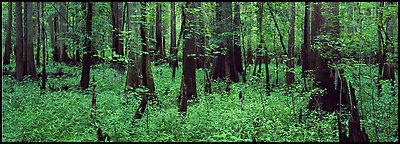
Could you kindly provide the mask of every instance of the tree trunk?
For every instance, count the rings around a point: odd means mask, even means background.
[[[348,6],[347,4],[348,10],[348,16],[347,16],[349,21],[352,22],[353,22],[353,2],[347,2]],[[354,33],[353,34],[354,29],[353,31],[354,28],[352,24],[350,23],[348,26],[348,32],[351,36],[352,37]]]
[[[38,2],[36,2],[37,8],[37,29],[38,27],[37,36],[37,44],[36,55],[35,59],[36,61],[36,65],[39,66],[40,66],[40,33],[41,35],[40,26],[40,3]]]
[[[127,74],[126,85],[124,86],[128,87],[128,86],[133,88],[134,89],[138,88],[140,83],[139,72],[137,68],[136,54],[137,53],[134,53],[133,47],[128,42],[128,46],[130,50],[129,55],[128,70]],[[132,6],[133,5],[128,3],[127,8],[127,19],[128,31],[131,31],[132,29],[132,25],[130,17],[132,13],[131,12]],[[133,34],[139,34],[135,32],[137,31],[132,31]]]
[[[383,76],[383,80],[395,80],[395,76],[394,73],[395,73],[394,69],[395,69],[393,66],[395,61],[393,56],[390,56],[394,54],[393,33],[394,22],[395,22],[397,18],[396,15],[391,16],[393,17],[389,17],[389,21],[388,19],[386,25],[386,30],[385,34],[387,34],[386,41],[386,45],[385,43],[386,48],[386,52],[390,54],[389,56],[385,54],[385,58]],[[388,2],[389,6],[395,4],[392,2]]]
[[[228,78],[234,82],[238,82],[239,81],[238,74],[237,70],[233,62],[234,55],[233,44],[233,39],[232,35],[233,31],[232,12],[232,2],[218,2],[216,19],[217,17],[217,23],[219,23],[217,32],[219,34],[226,33],[220,38],[218,39],[222,40],[220,44],[219,43],[219,47],[216,51],[217,58],[215,60],[214,58],[213,66],[212,79],[223,78]]]
[[[67,29],[67,22],[65,18],[68,18],[67,14],[66,3],[67,2],[60,2],[60,17],[59,15],[60,23],[60,36],[61,38],[65,38],[66,37]],[[59,44],[60,45],[59,50],[60,54],[59,57],[59,61],[68,63],[68,56],[66,50],[67,48],[65,44],[64,40],[60,39]]]
[[[145,53],[142,53],[142,58],[141,63],[142,61],[141,68],[142,66],[141,71],[143,77],[142,82],[143,86],[148,88],[150,92],[142,94],[142,100],[138,109],[137,110],[136,114],[136,118],[140,119],[145,111],[148,99],[148,95],[150,95],[153,100],[156,100],[155,90],[153,77],[152,77],[150,61],[148,44],[147,37],[147,27],[145,26],[146,20],[146,2],[142,2],[141,5],[141,17],[140,30],[142,42],[142,51]]]
[[[53,22],[54,34],[53,32],[54,39],[53,60],[57,62],[59,61],[59,57],[60,53],[59,48],[59,44],[58,40],[59,36],[58,37],[59,30],[59,26],[58,17],[56,13],[53,17],[55,19],[51,22]]]
[[[240,12],[240,7],[239,2],[235,2],[235,13],[234,17],[235,33],[236,33],[234,36],[234,46],[233,51],[234,49],[234,54],[233,61],[234,59],[234,64],[237,70],[237,72],[242,73],[243,73],[242,55],[241,51],[240,38],[240,33],[239,35],[241,29]]]
[[[304,85],[305,87],[307,86],[306,81],[307,71],[310,70],[309,64],[310,48],[310,34],[309,36],[310,30],[310,7],[309,2],[305,2],[305,13],[304,24],[303,41],[302,49],[301,53],[302,63],[302,76],[304,81]]]
[[[161,23],[162,25],[161,16],[161,3],[158,2],[157,4],[156,11],[156,60],[160,60],[164,58],[163,56],[162,47],[162,30]]]
[[[26,51],[26,69],[27,75],[30,75],[36,78],[36,69],[34,61],[33,41],[33,33],[34,31],[32,26],[33,26],[32,18],[33,10],[33,6],[32,2],[26,2],[26,11],[27,20],[25,23],[26,33],[26,43],[24,43]]]
[[[23,74],[23,68],[24,70],[23,63],[23,43],[22,18],[22,2],[16,2],[16,7],[15,5],[16,13],[15,11],[16,17],[15,15],[16,31],[16,45],[15,50],[16,66],[16,80],[18,81],[22,81],[24,75]]]
[[[120,56],[123,56],[123,52],[121,40],[120,41],[121,27],[122,23],[121,20],[122,18],[119,6],[119,2],[111,2],[112,14],[112,24],[113,28],[112,39],[112,49],[118,56],[114,56],[113,54],[113,59],[117,60],[119,55]],[[116,64],[118,70],[123,71],[123,67],[121,62],[117,61]],[[113,64],[115,64],[114,62]]]
[[[82,76],[80,81],[80,85],[82,89],[85,89],[89,87],[90,73],[91,58],[92,44],[91,39],[87,38],[86,37],[85,43],[86,49],[85,47],[85,52],[83,58],[83,63]],[[88,2],[88,8],[86,14],[86,32],[89,38],[90,37],[92,36],[92,2]]]
[[[27,37],[28,39],[27,34],[28,30],[26,29],[28,28],[27,21],[28,16],[27,7],[28,9],[27,3],[29,2],[24,2],[23,19],[23,46],[22,50],[23,56],[23,74],[24,76],[27,75]]]
[[[331,112],[339,109],[339,100],[342,99],[341,104],[345,105],[349,104],[347,90],[341,91],[340,88],[342,87],[347,88],[346,80],[343,76],[343,70],[339,70],[336,67],[333,71],[328,68],[328,63],[336,63],[339,57],[337,58],[331,59],[321,56],[323,54],[328,52],[325,51],[330,51],[334,55],[339,55],[339,51],[335,49],[335,44],[330,44],[332,41],[328,41],[322,39],[318,40],[314,40],[314,42],[318,42],[322,44],[323,50],[324,51],[318,50],[317,51],[315,68],[316,68],[314,80],[317,86],[321,89],[327,89],[323,94],[319,93],[314,93],[313,97],[308,106],[309,109],[320,108],[323,110]],[[322,30],[318,34],[320,35],[324,34],[332,38],[335,42],[339,36],[340,31],[338,14],[339,12],[339,3],[337,2],[326,3],[328,9],[320,11],[317,15],[322,17],[313,17],[313,21],[323,22],[316,26],[320,26],[319,28],[313,25],[312,29]],[[325,21],[326,17],[321,15],[322,11],[326,12],[328,14],[334,18],[329,21]],[[342,82],[337,82],[340,74]],[[338,97],[342,95],[342,98]],[[313,36],[319,36],[315,35]]]
[[[321,15],[322,10],[321,5],[322,7],[322,4],[317,2],[314,2],[312,6],[313,6],[312,13],[312,20],[311,25],[313,26],[311,30],[311,45],[315,43],[316,36],[320,35],[321,27],[322,29],[322,24],[324,24],[326,20],[324,19],[326,18]],[[308,58],[309,64],[309,70],[316,70],[315,66],[316,58],[318,54],[313,50],[310,48],[308,53],[309,59]]]
[[[293,54],[294,56],[294,46],[295,24],[295,4],[296,3],[292,2],[290,4],[290,20],[289,18],[290,24],[289,32],[288,45],[288,60],[287,62],[288,70],[286,73],[286,84],[289,85],[293,84],[294,80],[294,59]]]
[[[42,33],[42,41],[43,45],[42,50],[43,61],[42,66],[42,81],[41,88],[39,89],[44,90],[46,87],[46,55],[45,51],[46,47],[45,35],[44,22],[44,2],[41,3],[42,7],[42,23],[41,27]]]
[[[187,100],[190,99],[195,98],[197,94],[196,89],[196,62],[195,57],[191,56],[192,55],[196,53],[196,50],[198,46],[198,35],[195,28],[196,22],[196,18],[195,13],[188,10],[189,9],[198,8],[200,3],[196,2],[192,3],[193,2],[186,2],[186,10],[184,11],[186,14],[186,22],[187,22],[185,27],[184,34],[185,36],[190,35],[190,37],[186,39],[184,39],[183,60],[183,80],[181,84],[181,93],[179,105],[179,112],[184,113],[186,113],[187,109]]]
[[[171,58],[170,65],[171,66],[173,70],[173,74],[172,75],[173,79],[175,79],[176,68],[178,64],[177,57],[177,50],[178,50],[176,46],[176,24],[175,7],[175,2],[171,2],[171,41],[170,54]]]
[[[382,35],[383,29],[382,16],[382,12],[380,9],[384,6],[384,2],[378,2],[377,4],[377,8],[376,12],[378,29],[377,28],[378,46],[377,58],[378,68],[378,79],[377,83],[378,91],[378,97],[381,96],[382,86],[380,80],[383,80],[383,71],[386,55],[386,51],[383,45],[384,45],[383,34]]]
[[[7,33],[5,43],[5,51],[3,59],[3,64],[6,65],[10,64],[10,57],[12,49],[11,37],[12,25],[12,2],[8,2],[8,19],[6,27],[6,31]]]

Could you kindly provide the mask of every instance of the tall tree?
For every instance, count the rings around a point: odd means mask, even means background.
[[[156,13],[156,60],[159,60],[164,59],[163,51],[162,44],[163,46],[162,35],[162,28],[161,23],[162,25],[162,20],[161,15],[162,17],[161,5],[163,5],[159,2],[157,2]]]
[[[121,22],[122,16],[122,14],[120,8],[120,2],[111,2],[112,16],[112,24],[113,28],[112,39],[112,49],[116,54],[120,56],[124,54],[121,40],[120,36],[121,32],[122,20]],[[122,71],[123,69],[122,63],[121,62],[117,62],[117,65],[118,69]],[[118,59],[118,56],[113,56],[113,59]]]
[[[304,83],[305,90],[307,85],[306,82],[307,71],[310,70],[309,65],[309,60],[310,42],[310,34],[309,36],[310,30],[310,7],[309,2],[305,2],[305,7],[304,24],[303,41],[301,53],[302,65],[302,76]]]
[[[376,11],[377,21],[377,28],[378,46],[377,56],[378,70],[378,80],[377,84],[378,90],[378,96],[380,96],[381,95],[382,87],[380,80],[383,80],[383,70],[385,61],[386,51],[386,50],[383,45],[384,45],[384,41],[382,31],[383,33],[383,21],[382,23],[383,18],[382,13],[382,9],[384,5],[384,2],[378,2],[376,3],[377,7]]]
[[[217,28],[216,32],[220,41],[218,48],[216,50],[216,58],[214,58],[212,72],[212,79],[225,78],[229,79],[234,82],[238,82],[239,80],[238,76],[238,72],[233,62],[234,57],[233,48],[233,32],[232,9],[232,2],[217,2],[217,11],[216,16],[217,24]],[[229,84],[227,82],[227,87]]]
[[[16,45],[15,50],[16,66],[16,79],[17,81],[21,81],[22,80],[24,75],[23,72],[24,67],[23,66],[23,40],[22,21],[22,2],[16,2],[15,10],[16,10],[15,14],[16,32]]]
[[[10,57],[12,49],[11,39],[12,23],[12,2],[8,2],[8,18],[6,28],[6,34],[7,32],[5,43],[5,50],[3,60],[4,65],[10,64]]]
[[[44,2],[41,3],[42,11],[42,26],[41,24],[42,36],[41,34],[42,42],[43,43],[42,46],[43,46],[42,49],[43,62],[42,63],[42,83],[40,89],[43,90],[46,88],[46,55],[45,51],[46,47],[45,35],[44,22],[44,6],[45,8]],[[40,21],[40,19],[37,20]]]
[[[237,70],[237,72],[242,73],[243,71],[242,53],[241,52],[240,35],[241,26],[240,15],[240,7],[239,2],[235,2],[234,11],[235,9],[234,20],[234,28],[235,32],[234,39],[234,49],[233,47],[234,53],[233,51],[234,59],[233,57],[234,62],[233,62]]]
[[[385,47],[386,45],[385,50],[389,54],[388,56],[385,52],[385,58],[383,75],[383,79],[386,80],[390,79],[391,80],[395,80],[395,74],[393,65],[394,62],[393,57],[389,56],[394,54],[394,47],[393,40],[394,36],[393,32],[394,24],[396,21],[397,17],[394,13],[391,17],[388,17],[388,21],[387,19],[385,34],[386,36]],[[388,6],[391,7],[389,6],[396,4],[393,2],[388,2]],[[394,84],[393,82],[392,84]]]
[[[36,78],[36,70],[34,58],[33,45],[33,31],[34,33],[33,26],[32,17],[33,11],[33,7],[32,2],[25,2],[26,4],[26,9],[27,11],[25,12],[27,17],[26,19],[25,26],[26,29],[25,34],[26,40],[24,44],[24,49],[26,49],[26,74],[29,75],[30,75]]]
[[[339,20],[338,13],[339,15],[339,2],[332,2],[328,3],[318,3],[326,8],[320,10],[317,16],[321,17],[314,17],[315,15],[313,15],[313,23],[318,20],[320,23],[317,28],[314,24],[312,28],[319,30],[317,35],[314,36],[324,35],[331,38],[330,42],[329,40],[319,38],[314,40],[314,43],[321,43],[321,48],[316,51],[315,71],[314,78],[314,83],[321,89],[327,89],[323,94],[319,93],[313,94],[313,98],[310,102],[308,106],[310,109],[314,109],[316,107],[326,111],[331,111],[339,110],[340,99],[342,100],[341,103],[345,105],[349,104],[348,97],[348,93],[346,80],[343,76],[344,71],[337,68],[332,70],[328,67],[328,63],[336,64],[340,58],[340,54],[336,47],[336,43],[339,36],[340,31]],[[329,51],[331,53],[333,58],[331,58],[321,55],[325,55]],[[322,12],[327,13],[327,15],[321,15]],[[341,77],[340,79],[337,77]]]
[[[184,30],[184,34],[185,36],[189,35],[191,37],[184,39],[183,60],[183,72],[181,86],[181,94],[179,100],[179,112],[184,113],[186,113],[187,109],[187,103],[188,99],[194,98],[197,94],[196,89],[196,61],[194,57],[192,55],[196,53],[196,50],[199,45],[197,44],[198,40],[198,35],[196,32],[195,26],[197,25],[194,9],[199,8],[200,4],[201,3],[195,2],[186,2],[186,8],[184,12],[186,13],[186,25]]]
[[[128,44],[129,49],[129,53],[128,58],[129,56],[128,65],[128,69],[126,82],[125,86],[128,87],[128,86],[134,89],[139,87],[140,81],[138,68],[137,64],[138,64],[136,57],[136,53],[134,52],[133,47],[129,42]],[[127,19],[128,31],[132,31],[132,34],[137,34],[136,31],[132,30],[132,25],[130,17],[131,17],[132,13],[132,5],[133,4],[129,3],[127,5]]]
[[[173,71],[172,75],[173,79],[175,78],[176,68],[178,64],[177,56],[177,52],[178,50],[176,46],[176,24],[175,7],[175,2],[171,2],[171,41],[170,54],[171,58],[170,65],[172,67]]]
[[[290,15],[289,19],[290,23],[289,33],[288,44],[288,60],[287,62],[288,70],[286,73],[286,84],[289,85],[293,83],[294,81],[294,60],[293,56],[294,54],[294,46],[295,24],[295,4],[296,3],[292,2],[290,4]]]
[[[89,87],[90,73],[91,58],[92,50],[92,41],[90,37],[92,36],[92,18],[93,4],[92,2],[88,2],[88,6],[86,14],[86,32],[87,36],[85,40],[85,47],[86,45],[85,52],[83,58],[83,65],[81,78],[80,83],[80,87],[83,89],[85,89]]]
[[[141,66],[142,80],[142,85],[148,89],[150,91],[147,93],[143,93],[142,95],[142,99],[139,107],[137,110],[136,115],[135,117],[140,119],[145,111],[148,100],[148,95],[150,95],[150,97],[153,101],[157,99],[155,92],[154,82],[151,70],[149,51],[147,37],[147,32],[148,30],[146,26],[145,27],[146,21],[146,2],[141,2],[141,21],[139,25],[140,29],[141,40],[142,44],[141,43],[142,49],[142,58],[141,62],[142,62]]]
[[[68,19],[66,6],[66,2],[60,2],[59,4],[60,14],[59,18],[60,26],[60,35],[61,39],[59,41],[59,50],[60,54],[59,57],[59,61],[64,62],[68,62],[68,56],[66,51],[67,47],[66,48],[65,41],[61,38],[66,38],[67,28],[68,28],[67,25],[68,21],[66,20]]]
[[[38,27],[37,31],[38,29],[37,34],[37,43],[36,56],[35,58],[37,67],[38,66],[40,66],[40,40],[41,36],[40,38],[41,33],[40,28],[40,2],[36,2],[37,8],[36,13],[37,11],[37,20],[36,18],[37,24],[37,29]]]

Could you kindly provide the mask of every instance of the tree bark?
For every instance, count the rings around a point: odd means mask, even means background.
[[[172,67],[173,71],[172,78],[175,79],[176,68],[178,64],[177,57],[176,37],[176,24],[175,7],[175,2],[171,2],[171,41],[170,54],[171,58],[170,65]]]
[[[10,57],[12,49],[11,37],[12,25],[12,2],[8,2],[8,17],[6,29],[7,35],[6,34],[5,47],[5,51],[3,59],[3,64],[6,65],[10,64]]]
[[[243,73],[243,66],[242,57],[240,41],[240,34],[239,34],[241,29],[240,12],[240,7],[239,2],[235,2],[235,10],[234,21],[235,29],[234,42],[234,46],[233,51],[234,49],[234,54],[233,61],[234,59],[234,64],[237,70],[238,71],[236,72]]]
[[[328,44],[333,42],[322,39],[314,40],[314,42],[318,42],[322,44],[322,49],[316,51],[315,71],[314,78],[314,83],[321,89],[326,89],[325,93],[315,93],[312,98],[308,106],[309,109],[320,108],[323,110],[331,112],[339,109],[340,98],[341,100],[341,104],[348,105],[349,103],[348,99],[347,86],[346,80],[343,76],[343,70],[334,69],[333,71],[328,68],[328,63],[336,63],[340,58],[339,51],[335,49],[335,44]],[[328,9],[322,11],[314,16],[322,16],[317,18],[313,17],[313,21],[323,22],[316,26],[321,26],[316,28],[314,24],[312,29],[316,29],[321,31],[316,36],[324,34],[334,39],[332,40],[336,42],[340,32],[338,13],[339,13],[339,2],[331,2],[326,4]],[[332,55],[337,55],[338,57],[331,58],[323,57],[320,55],[328,51],[332,52]],[[330,19],[329,21],[325,21],[326,17],[321,15],[322,12],[325,12],[335,18]],[[340,74],[342,82],[337,82]],[[345,91],[340,90],[341,87],[345,87]],[[338,96],[342,96],[341,98]]]
[[[196,54],[196,50],[198,46],[198,34],[196,34],[196,28],[195,30],[196,21],[196,17],[194,12],[188,10],[188,9],[199,8],[200,3],[196,2],[186,2],[186,10],[184,11],[186,16],[186,23],[187,21],[184,31],[184,35],[190,35],[190,37],[186,39],[184,39],[183,60],[183,80],[181,84],[181,93],[179,105],[179,112],[184,113],[186,113],[187,109],[187,100],[190,99],[195,98],[197,94],[196,89],[196,62],[195,58],[192,54]]]
[[[68,18],[67,14],[66,3],[67,2],[60,2],[60,18],[59,16],[60,22],[60,36],[61,38],[65,38],[66,37],[67,29],[67,21],[63,18]],[[67,48],[65,44],[64,40],[60,39],[59,44],[60,45],[59,48],[60,55],[59,56],[59,61],[68,63],[68,56],[66,50]]]
[[[25,24],[26,33],[25,31],[26,42],[24,44],[26,51],[26,73],[28,75],[34,76],[32,77],[36,78],[36,70],[34,58],[33,45],[33,26],[32,17],[33,11],[33,7],[32,2],[25,2],[26,4],[26,16],[27,16]]]
[[[294,46],[295,24],[295,4],[296,3],[292,2],[290,4],[290,20],[289,18],[290,24],[289,32],[288,45],[288,60],[287,62],[288,70],[286,73],[286,84],[289,85],[293,84],[294,80],[294,57],[293,59],[294,51]]]
[[[85,89],[89,87],[90,74],[91,56],[92,43],[90,39],[91,38],[86,38],[85,42],[85,46],[86,46],[84,55],[83,60],[83,65],[82,74],[81,78],[80,85],[82,89]],[[88,8],[86,14],[86,32],[88,37],[91,37],[92,33],[92,2],[88,2]]]
[[[38,28],[37,35],[37,43],[36,56],[35,58],[37,67],[38,66],[40,66],[40,37],[41,39],[40,34],[41,34],[40,27],[40,3],[38,2],[36,2],[37,8],[36,13],[37,11],[37,30]]]
[[[216,54],[217,58],[214,59],[213,66],[212,79],[223,78],[228,78],[232,81],[234,82],[238,82],[239,81],[238,74],[237,70],[233,62],[234,55],[233,44],[233,39],[232,35],[233,33],[232,10],[232,2],[217,2],[218,4],[217,9],[217,13],[216,17],[218,25],[216,26],[218,27],[217,34],[224,34],[223,36],[219,38],[221,41],[217,50],[216,49]]]
[[[162,30],[161,23],[162,25],[161,14],[161,3],[158,2],[157,4],[156,11],[156,60],[159,60],[164,59],[162,45]]]
[[[22,2],[16,2],[16,7],[15,5],[16,13],[15,11],[16,17],[15,15],[16,27],[16,45],[15,50],[16,66],[16,80],[18,81],[22,81],[24,75],[23,72],[24,67],[23,66],[23,43],[22,18]]]
[[[301,53],[302,57],[302,75],[304,82],[305,88],[306,86],[306,81],[305,79],[307,75],[307,71],[310,70],[309,64],[310,48],[310,11],[310,7],[309,2],[305,2],[305,13],[304,24],[303,41],[302,49]]]
[[[136,59],[136,53],[134,53],[133,46],[130,46],[132,45],[128,43],[128,46],[130,50],[129,54],[128,69],[126,82],[125,86],[128,87],[128,86],[134,89],[138,88],[140,83],[139,72],[137,68],[137,63],[138,63]],[[131,12],[132,7],[131,4],[128,3],[127,8],[127,19],[128,31],[132,31],[132,32],[134,34],[139,34],[135,32],[137,31],[133,31],[132,30],[132,25],[130,17],[132,13]]]
[[[139,26],[140,28],[141,37],[142,41],[142,52],[143,50],[142,57],[141,72],[143,77],[142,79],[142,83],[144,87],[148,88],[149,92],[147,93],[142,94],[142,100],[138,109],[137,110],[136,114],[136,118],[140,119],[145,111],[148,99],[148,94],[154,100],[156,100],[155,90],[153,77],[151,71],[148,43],[147,38],[147,29],[145,25],[146,21],[146,2],[142,2],[141,5],[141,22]]]
[[[42,65],[42,81],[41,88],[39,89],[44,90],[46,87],[46,55],[45,51],[46,47],[45,35],[44,20],[44,6],[45,8],[44,2],[41,3],[42,9],[42,23],[41,27],[42,33],[42,46],[43,44],[42,51],[43,60]]]
[[[122,44],[120,38],[122,22],[122,14],[120,9],[119,2],[111,2],[112,14],[112,23],[113,27],[112,40],[112,50],[118,55],[116,56],[113,55],[113,59],[117,60],[118,58],[116,57],[120,56],[123,56],[124,52],[123,51]],[[123,67],[121,62],[117,61],[116,63],[117,67],[120,71],[123,71]],[[115,64],[114,62],[113,64]]]
[[[396,15],[391,16],[393,17],[389,17],[388,21],[387,19],[385,34],[387,34],[386,42],[385,47],[386,45],[386,52],[392,55],[394,54],[393,39],[393,30],[394,24],[397,18]],[[395,80],[395,76],[394,73],[395,73],[393,65],[394,62],[393,57],[387,56],[385,52],[385,58],[383,76],[383,80]],[[395,4],[392,2],[388,2],[389,6]]]

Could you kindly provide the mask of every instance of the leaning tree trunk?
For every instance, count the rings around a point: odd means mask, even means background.
[[[183,75],[181,86],[181,95],[179,98],[179,112],[184,113],[182,114],[186,113],[187,109],[187,103],[188,99],[194,98],[197,94],[196,89],[196,62],[195,57],[191,56],[192,55],[196,53],[196,50],[199,45],[197,44],[198,42],[198,35],[195,28],[196,23],[196,19],[195,12],[187,10],[189,9],[198,8],[200,3],[196,2],[192,3],[193,2],[186,2],[186,10],[184,11],[186,14],[186,22],[187,22],[185,27],[184,34],[185,36],[190,35],[190,37],[185,39],[184,38],[183,60]]]
[[[8,19],[6,28],[7,36],[6,34],[5,47],[5,51],[3,59],[3,64],[5,65],[10,64],[10,57],[12,49],[11,39],[12,23],[12,2],[8,2]]]
[[[30,75],[36,78],[36,69],[34,61],[33,41],[33,25],[32,18],[33,10],[33,6],[32,2],[26,2],[26,10],[27,21],[25,22],[26,34],[26,43],[24,43],[26,51],[26,69],[27,75]]]
[[[85,42],[85,46],[86,46],[84,55],[83,60],[83,66],[81,79],[80,84],[81,88],[84,89],[88,88],[89,84],[90,76],[91,55],[92,43],[90,38],[87,38],[86,38]],[[92,2],[88,2],[88,5],[86,21],[86,32],[88,36],[89,37],[91,37],[92,33]]]
[[[16,28],[16,45],[15,50],[16,66],[16,79],[17,81],[21,81],[23,78],[23,68],[24,70],[23,63],[23,40],[22,21],[22,2],[16,2],[15,10],[16,10],[15,14],[16,14],[15,18]]]
[[[155,90],[153,77],[151,71],[150,59],[149,52],[147,37],[147,27],[145,26],[146,20],[146,2],[142,2],[141,5],[141,22],[139,26],[140,28],[140,33],[142,41],[142,49],[143,53],[142,54],[142,58],[141,63],[142,61],[141,67],[142,79],[142,83],[144,87],[148,88],[149,92],[147,93],[142,94],[142,100],[138,109],[137,110],[135,117],[139,119],[141,118],[146,108],[146,107],[148,100],[148,95],[150,95],[150,97],[153,101],[157,100],[157,98],[155,94]]]
[[[339,12],[339,2],[334,2],[327,4],[327,5],[327,9],[319,12],[323,11],[334,17],[329,21],[326,20],[326,17],[321,15],[321,13],[317,14],[322,17],[313,17],[313,24],[315,20],[316,21],[323,22],[317,27],[313,25],[312,29],[320,30],[319,35],[323,34],[328,36],[334,40],[328,41],[323,39],[319,40],[314,40],[314,42],[322,43],[321,44],[322,49],[316,51],[317,55],[315,63],[316,69],[314,76],[314,80],[317,86],[321,89],[327,89],[323,94],[319,93],[314,93],[307,108],[311,109],[316,108],[331,112],[340,109],[339,103],[341,98],[341,104],[347,105],[349,103],[348,98],[348,94],[344,91],[339,90],[340,87],[347,87],[346,81],[344,77],[343,70],[339,70],[336,67],[335,70],[331,70],[328,66],[328,63],[336,63],[340,59],[340,55],[339,51],[335,49],[335,41],[338,39],[340,31],[338,14]],[[327,57],[320,55],[326,55],[327,52],[330,52],[338,57],[331,59]],[[343,83],[337,83],[339,75],[342,77]],[[342,94],[342,98],[338,97]]]

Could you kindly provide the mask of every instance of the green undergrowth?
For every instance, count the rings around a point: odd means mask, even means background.
[[[110,68],[109,64],[100,64],[92,67],[90,76],[94,75],[95,83],[91,78],[90,87],[86,90],[78,90],[81,73],[81,67],[73,67],[55,63],[50,63],[47,68],[47,72],[55,72],[61,68],[63,72],[72,74],[72,76],[49,77],[47,85],[56,87],[69,86],[69,90],[51,91],[48,87],[44,92],[40,92],[40,80],[35,81],[30,78],[26,78],[21,82],[16,82],[12,76],[3,76],[2,103],[2,141],[21,141],[25,134],[29,141],[97,141],[96,126],[100,128],[111,137],[111,141],[159,141],[163,142],[184,141],[208,142],[215,141],[221,142],[228,141],[238,142],[249,141],[338,141],[337,118],[337,112],[331,113],[307,110],[307,105],[310,98],[311,92],[301,93],[300,75],[296,75],[296,82],[289,91],[284,85],[284,67],[276,68],[271,63],[270,68],[271,82],[275,82],[276,77],[275,72],[279,72],[279,83],[273,87],[269,96],[265,90],[265,78],[251,77],[253,67],[248,68],[248,83],[232,83],[230,93],[223,92],[226,84],[222,81],[213,81],[211,94],[204,94],[204,74],[202,69],[197,70],[197,99],[189,101],[188,111],[185,119],[178,114],[177,99],[180,93],[180,87],[182,67],[178,67],[175,81],[171,79],[172,70],[167,65],[153,66],[152,68],[159,105],[149,105],[142,119],[134,119],[134,115],[142,97],[135,92],[125,92],[124,88],[126,75]],[[371,107],[371,85],[367,76],[363,76],[362,81],[364,91],[363,98],[363,107],[365,118],[362,122],[365,126],[370,139],[374,142],[374,124],[378,129],[379,141],[398,141],[397,135],[398,123],[398,101],[397,88],[393,93],[389,83],[384,83],[382,96],[375,99],[375,109],[377,113],[373,115]],[[93,85],[97,85],[95,91],[97,96],[96,115],[95,121],[91,117],[91,102],[93,91]],[[348,79],[356,89],[358,101],[360,101],[357,91],[360,86],[350,68]],[[244,98],[243,103],[238,99],[241,91]],[[296,73],[301,73],[301,67],[296,67]],[[369,75],[369,69],[365,68],[365,73]],[[42,68],[38,68],[39,73]],[[342,123],[346,124],[347,120]]]

